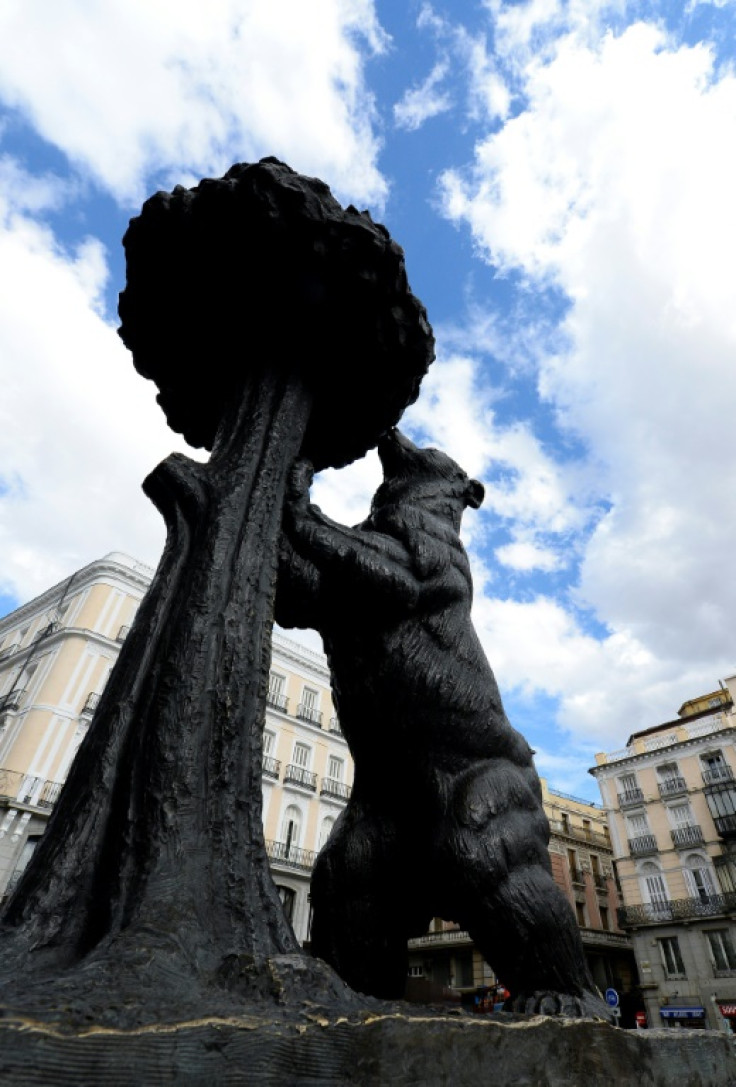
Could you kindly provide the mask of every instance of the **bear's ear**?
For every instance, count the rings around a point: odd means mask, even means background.
[[[465,498],[467,506],[476,509],[480,507],[484,499],[485,493],[485,489],[482,483],[474,479],[469,479]]]

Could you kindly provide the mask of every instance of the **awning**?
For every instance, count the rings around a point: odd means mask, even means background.
[[[705,1009],[701,1006],[665,1006],[660,1009],[660,1015],[664,1018],[688,1019],[697,1018],[703,1018],[705,1015]]]
[[[725,1016],[736,1016],[736,1003],[730,1003],[718,1002],[718,1004],[721,1014]]]

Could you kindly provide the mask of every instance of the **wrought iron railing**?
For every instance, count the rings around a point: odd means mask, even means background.
[[[277,691],[269,690],[267,694],[267,703],[268,705],[285,713],[288,712],[288,704],[289,700],[287,696]]]
[[[99,693],[92,692],[88,694],[82,712],[94,712],[98,704],[101,697]]]
[[[683,777],[676,777],[668,778],[658,782],[658,789],[661,797],[666,798],[682,794],[687,792],[687,783]]]
[[[321,727],[323,715],[322,712],[304,703],[299,703],[296,716],[300,719]]]
[[[313,867],[317,856],[316,852],[300,848],[290,843],[266,840],[265,844],[268,857],[282,865],[296,869],[310,871]]]
[[[714,822],[718,833],[721,837],[728,838],[736,837],[736,813],[727,815],[714,817]]]
[[[322,795],[345,800],[349,799],[352,790],[350,786],[338,780],[329,778],[323,778],[321,782],[320,793]]]
[[[262,759],[262,771],[265,776],[278,779],[280,774],[281,763],[280,760],[264,755]]]
[[[629,839],[629,849],[631,854],[635,856],[639,856],[658,852],[656,839],[654,835],[648,834]]]
[[[608,835],[581,827],[555,819],[549,819],[551,831],[559,835],[581,841],[611,850],[612,848],[610,838]]]
[[[718,765],[702,771],[703,780],[705,785],[716,784],[722,782],[730,782],[734,780],[734,776],[732,768],[727,765]]]
[[[329,730],[330,732],[337,735],[342,736],[343,734],[339,721],[337,717],[333,717],[330,719]]]
[[[674,900],[663,900],[641,905],[620,907],[618,911],[619,927],[623,928],[646,924],[652,924],[721,915],[731,912],[736,909],[736,892],[729,892],[725,894],[708,896],[704,898],[689,898]]]
[[[701,844],[704,840],[702,829],[699,825],[692,824],[672,829],[671,834],[673,844],[677,847]]]
[[[8,803],[43,809],[51,809],[57,800],[62,788],[62,783],[51,781],[40,777],[6,769],[0,769],[0,800]]]
[[[631,788],[624,791],[618,794],[619,807],[623,808],[644,803],[644,794],[640,788]]]
[[[288,764],[285,769],[284,778],[284,783],[292,783],[300,785],[312,791],[316,791],[317,774],[295,764]]]

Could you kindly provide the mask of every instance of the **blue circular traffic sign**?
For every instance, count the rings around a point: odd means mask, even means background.
[[[619,996],[617,991],[611,987],[605,990],[605,1002],[611,1007],[617,1007],[619,1003]]]

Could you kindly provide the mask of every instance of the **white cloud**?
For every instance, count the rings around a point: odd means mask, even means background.
[[[111,550],[123,550],[155,565],[164,539],[162,520],[140,490],[140,483],[156,463],[181,443],[171,434],[155,401],[155,388],[137,375],[114,329],[100,315],[100,297],[107,274],[105,254],[99,242],[90,238],[71,254],[61,248],[50,231],[21,212],[5,198],[0,200],[0,354],[3,376],[3,394],[0,403],[0,549],[4,557],[0,588],[26,600],[79,566]],[[27,189],[24,202],[38,206],[40,196]],[[23,176],[5,161],[4,176]],[[51,182],[46,196],[56,199]]]
[[[397,126],[411,131],[417,130],[427,120],[449,110],[452,104],[452,98],[448,91],[440,89],[448,73],[449,64],[442,60],[435,65],[428,76],[421,84],[407,90],[400,101],[394,105],[394,116]]]
[[[527,572],[537,570],[548,572],[558,570],[564,564],[563,557],[557,552],[549,548],[544,547],[533,541],[527,540],[517,540],[497,548],[494,553],[496,558],[501,564],[516,570]]]
[[[177,182],[186,176],[219,175],[236,159],[250,161],[271,153],[284,158],[299,171],[322,175],[342,194],[380,206],[387,189],[375,163],[378,146],[373,129],[374,104],[364,80],[363,52],[383,50],[386,38],[377,21],[372,0],[212,0],[206,6],[195,0],[70,0],[62,5],[49,5],[40,0],[10,0],[0,8],[0,97],[26,113],[40,134],[120,199],[138,203],[145,193],[145,176],[160,170]]]
[[[716,71],[709,48],[679,46],[658,27],[637,23],[618,36],[609,32],[592,42],[588,27],[547,41],[541,54],[525,56],[522,73],[526,108],[479,144],[469,172],[450,171],[443,180],[447,215],[468,224],[487,259],[502,269],[521,269],[531,287],[553,285],[571,302],[562,326],[566,347],[541,362],[540,391],[556,408],[560,423],[584,441],[591,462],[603,468],[599,496],[610,504],[585,549],[577,598],[614,632],[601,642],[576,633],[570,613],[551,602],[536,601],[531,615],[518,605],[487,601],[488,614],[528,629],[530,657],[545,687],[563,698],[563,721],[609,728],[609,742],[629,730],[629,713],[641,724],[652,723],[690,696],[733,667],[733,620],[736,592],[730,573],[736,511],[729,497],[736,489],[736,455],[728,413],[736,397],[736,313],[733,306],[732,254],[736,249],[736,153],[731,135],[736,125],[736,79],[730,69]],[[541,3],[513,10],[531,21],[516,33],[517,41],[529,41],[528,29],[555,6]],[[641,722],[639,710],[646,702],[651,716]]]

